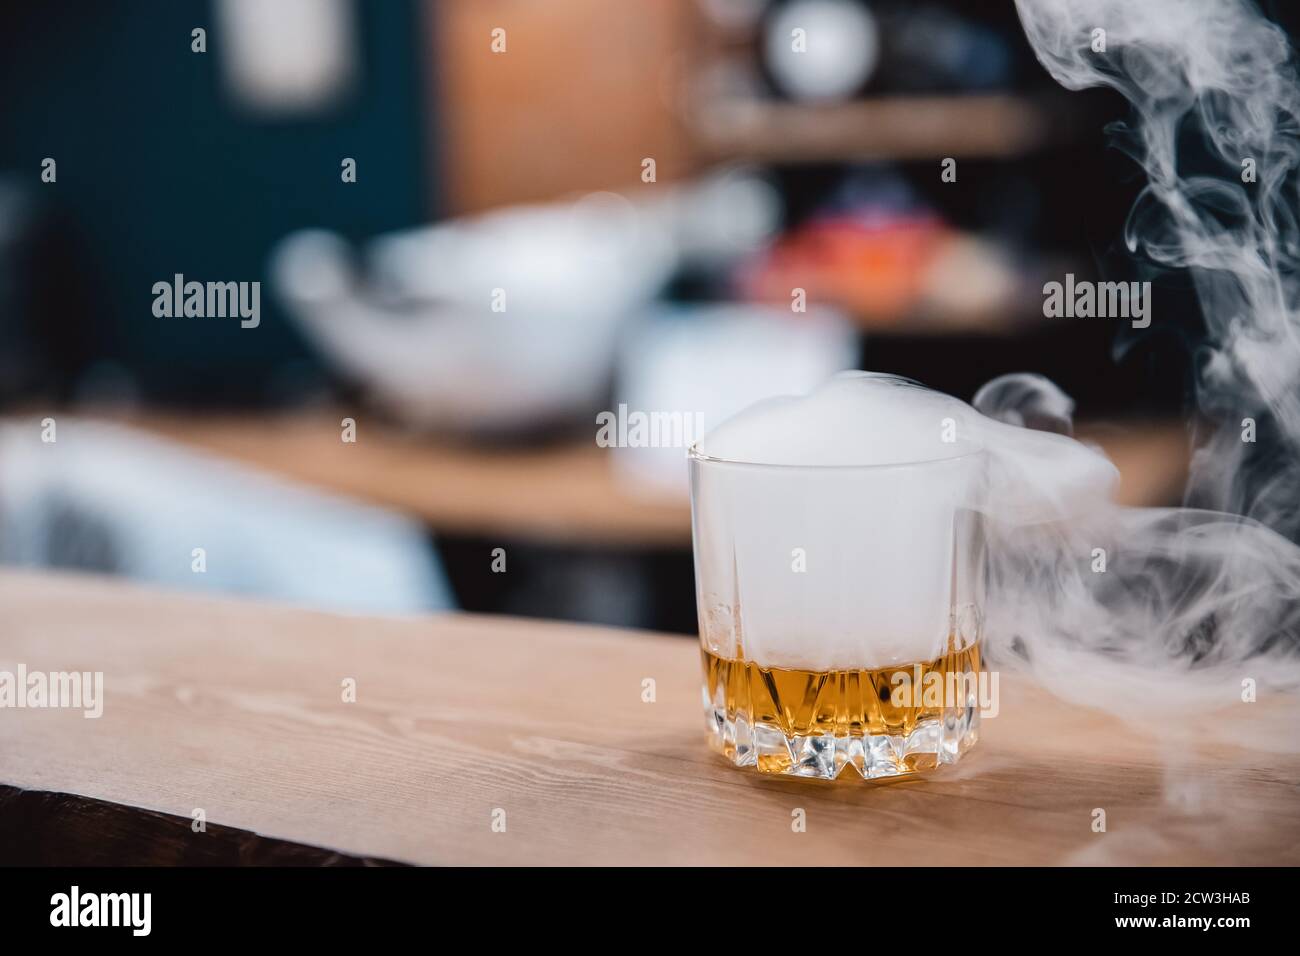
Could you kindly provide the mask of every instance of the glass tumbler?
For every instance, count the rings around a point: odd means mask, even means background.
[[[765,773],[832,779],[850,768],[865,780],[908,774],[956,761],[977,741],[982,688],[980,655],[985,587],[985,538],[980,514],[966,507],[983,472],[982,450],[931,461],[866,466],[761,464],[709,457],[696,446],[689,451],[695,571],[703,674],[703,704],[711,746],[735,764]]]

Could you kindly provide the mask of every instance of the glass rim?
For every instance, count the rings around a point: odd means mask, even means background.
[[[907,468],[920,468],[954,463],[985,455],[987,449],[979,447],[949,457],[871,464],[826,464],[808,463],[784,464],[723,458],[704,453],[699,447],[700,441],[695,441],[687,449],[687,459],[705,464],[734,466],[749,469],[814,471],[877,471]]]

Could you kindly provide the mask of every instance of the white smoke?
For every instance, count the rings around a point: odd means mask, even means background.
[[[1300,354],[1296,172],[1300,156],[1300,89],[1286,35],[1247,2],[1231,0],[1016,0],[1020,17],[1039,60],[1068,89],[1107,85],[1123,94],[1132,107],[1132,121],[1116,127],[1119,144],[1144,166],[1148,179],[1124,230],[1130,251],[1156,266],[1189,270],[1205,316],[1208,336],[1198,357],[1197,402],[1213,432],[1201,438],[1192,465],[1186,502],[1202,507],[1167,510],[1108,509],[1086,520],[1031,529],[1007,529],[994,554],[995,602],[988,633],[1057,693],[1190,734],[1242,715],[1243,681],[1255,681],[1260,701],[1285,704],[1278,744],[1300,747],[1294,694],[1300,687],[1300,550],[1290,539],[1300,533]],[[1021,403],[1043,404],[1046,385],[1018,377],[985,390],[975,405],[992,415],[1012,421]],[[1191,145],[1198,148],[1198,167],[1218,167],[1217,174],[1182,170]],[[1103,548],[1107,570],[1098,573],[1090,556]],[[1255,443],[1242,441],[1248,427],[1257,429]]]
[[[1293,537],[1300,528],[1297,485],[1300,480],[1300,329],[1298,325],[1297,169],[1300,165],[1300,88],[1285,33],[1243,0],[1016,0],[1025,31],[1040,61],[1061,84],[1071,89],[1105,85],[1120,91],[1133,107],[1133,120],[1115,127],[1117,143],[1144,166],[1149,181],[1130,213],[1125,232],[1129,249],[1156,265],[1190,270],[1210,334],[1199,357],[1198,398],[1202,410],[1228,424],[1198,455],[1188,494],[1200,504],[1251,516]],[[1220,165],[1219,175],[1180,172],[1179,162],[1193,144]],[[1245,418],[1253,418],[1277,447],[1255,450],[1239,439]],[[1093,32],[1104,29],[1106,53],[1093,52]],[[1247,165],[1257,181],[1242,182]]]
[[[1167,738],[1233,733],[1234,717],[1254,717],[1258,706],[1276,714],[1268,740],[1252,729],[1253,745],[1289,749],[1300,746],[1294,695],[1300,684],[1300,547],[1250,518],[1201,509],[1130,509],[1112,503],[1117,471],[1101,454],[1068,436],[1071,401],[1044,377],[1021,373],[986,384],[972,406],[896,376],[844,371],[806,396],[784,396],[757,403],[713,430],[697,446],[709,465],[695,480],[697,577],[701,584],[702,630],[707,645],[727,657],[740,652],[763,665],[821,670],[882,667],[939,656],[949,636],[949,611],[972,599],[984,604],[983,647],[994,668],[1027,670],[1058,697],[1120,715]],[[974,566],[964,560],[973,529],[986,548],[987,600],[970,591]],[[787,559],[792,542],[809,555],[810,574],[792,575]],[[1247,679],[1261,701],[1248,707],[1241,697]],[[1272,710],[1281,694],[1291,706],[1285,714]]]
[[[704,642],[718,653],[733,657],[742,643],[747,658],[767,666],[832,670],[905,665],[942,656],[960,611],[982,606],[984,525],[974,515],[1016,530],[1064,525],[1107,507],[1116,469],[1100,454],[1065,436],[994,421],[956,399],[892,375],[844,371],[807,395],[777,397],[755,404],[710,432],[696,447],[710,462],[695,475],[695,548]],[[808,573],[791,574],[791,547],[808,557]]]

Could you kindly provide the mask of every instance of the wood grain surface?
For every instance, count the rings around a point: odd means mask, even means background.
[[[147,591],[103,578],[0,572],[0,669],[104,671],[104,716],[88,720],[78,710],[0,709],[0,785],[86,797],[187,819],[201,807],[210,823],[351,856],[430,864],[815,864],[1300,863],[1300,760],[1241,749],[1205,748],[1167,765],[1155,744],[1136,737],[1109,715],[1057,702],[1023,680],[1003,674],[1000,717],[986,722],[983,740],[962,764],[922,777],[883,784],[772,779],[732,768],[705,748],[700,705],[698,650],[691,639],[554,623],[454,615],[405,620],[334,616],[290,608]],[[342,702],[343,679],[356,679],[357,702]],[[1107,810],[1107,833],[1091,830],[1095,808]],[[642,702],[645,678],[656,681],[656,700]],[[791,829],[795,810],[806,813],[806,833]],[[506,832],[491,829],[497,810],[505,811]]]

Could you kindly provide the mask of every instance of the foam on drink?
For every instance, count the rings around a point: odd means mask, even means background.
[[[700,610],[705,639],[766,666],[818,669],[877,668],[936,659],[944,653],[955,626],[978,628],[986,611],[982,594],[985,522],[1045,524],[1088,512],[1107,500],[1116,480],[1115,468],[1100,454],[1063,435],[1020,428],[985,417],[965,403],[896,376],[846,371],[806,396],[783,396],[758,403],[718,427],[699,443],[700,454],[735,464],[697,479],[697,559],[709,570],[700,579],[725,582]]]

